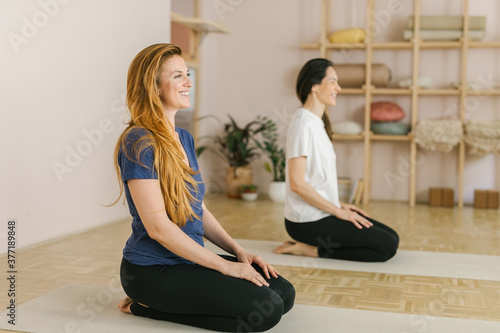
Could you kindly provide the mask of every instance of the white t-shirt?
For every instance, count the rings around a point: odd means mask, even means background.
[[[288,172],[288,161],[292,158],[306,156],[306,161],[305,180],[322,196],[327,200],[340,208],[340,204],[338,192],[338,188],[336,164],[336,157],[332,143],[327,134],[322,119],[307,109],[301,108],[292,116],[287,133],[286,148],[287,174]],[[286,177],[286,183],[285,218],[294,222],[308,222],[315,221],[330,215],[326,211],[316,208],[305,201],[297,194],[290,190],[289,177]]]

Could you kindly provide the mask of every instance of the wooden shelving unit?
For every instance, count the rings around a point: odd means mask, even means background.
[[[410,125],[412,130],[416,127],[418,120],[418,105],[420,96],[436,96],[440,97],[457,96],[459,103],[459,119],[464,125],[466,98],[470,96],[500,96],[500,89],[490,90],[470,90],[464,84],[456,89],[423,89],[418,87],[419,60],[421,51],[434,49],[439,50],[456,49],[460,54],[461,59],[460,74],[460,82],[467,82],[467,55],[469,49],[489,49],[500,48],[500,41],[472,41],[468,40],[469,18],[469,0],[463,0],[463,37],[458,41],[422,41],[419,37],[421,0],[413,0],[414,29],[412,41],[376,42],[368,33],[364,43],[348,44],[333,44],[328,41],[329,29],[329,17],[331,0],[322,0],[321,9],[321,26],[319,42],[300,44],[301,48],[309,50],[318,50],[321,57],[329,58],[329,52],[337,50],[362,50],[366,53],[365,85],[357,89],[342,89],[341,94],[346,95],[357,95],[365,97],[364,120],[364,132],[359,135],[333,135],[334,140],[349,141],[362,141],[364,146],[364,175],[365,183],[363,203],[369,202],[371,190],[371,176],[372,142],[380,141],[409,143],[409,159],[410,164],[409,187],[409,205],[416,205],[416,181],[417,147],[413,133],[404,136],[376,135],[371,132],[370,105],[374,95],[407,96],[411,97]],[[373,53],[379,50],[408,50],[412,52],[412,86],[407,89],[387,88],[377,88],[371,85],[371,69],[373,61]],[[465,150],[465,144],[463,140],[458,144],[458,178],[457,183],[458,207],[463,207],[463,201]],[[367,0],[366,13],[367,26],[372,26],[375,21],[375,0]]]
[[[194,13],[192,17],[182,15],[173,11],[171,13],[171,23],[179,24],[189,29],[189,45],[187,48],[190,52],[183,52],[183,57],[188,67],[195,69],[199,74],[201,65],[200,60],[200,45],[204,37],[208,33],[216,33],[229,34],[229,31],[222,23],[208,20],[201,18],[201,4],[200,0],[193,0]],[[199,122],[194,120],[199,117],[199,100],[200,93],[199,76],[196,74],[196,82],[194,82],[195,87],[197,87],[195,91],[195,104],[193,116],[191,122],[193,136],[196,142],[199,136]]]

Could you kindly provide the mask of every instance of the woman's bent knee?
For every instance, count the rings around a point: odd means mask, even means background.
[[[246,320],[240,317],[237,332],[263,332],[268,330],[277,325],[279,321],[280,321],[284,311],[284,304],[282,300],[273,300],[265,299],[258,301],[254,301],[252,306],[253,310],[246,316]]]

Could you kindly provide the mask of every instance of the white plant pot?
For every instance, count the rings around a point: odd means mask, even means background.
[[[269,187],[268,194],[271,200],[275,202],[285,202],[286,192],[286,183],[283,181],[274,181],[270,183]]]
[[[248,193],[242,192],[241,195],[242,199],[246,201],[253,201],[257,199],[258,195],[258,193],[256,192]]]

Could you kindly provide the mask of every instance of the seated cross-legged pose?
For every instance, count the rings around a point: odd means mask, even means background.
[[[370,218],[363,210],[352,205],[339,202],[336,163],[336,157],[333,147],[330,123],[326,110],[327,106],[335,106],[337,94],[341,91],[332,61],[322,58],[309,60],[301,70],[297,80],[296,91],[303,107],[296,111],[290,122],[287,134],[286,149],[287,170],[286,179],[285,224],[287,232],[294,241],[286,241],[273,252],[316,257],[331,258],[358,261],[377,262],[386,261],[395,255],[399,244],[398,234],[391,228]]]
[[[129,68],[127,83],[127,103],[131,116],[128,126],[120,136],[115,151],[115,165],[120,183],[120,196],[125,193],[132,218],[132,233],[124,248],[120,272],[122,285],[127,297],[118,304],[120,310],[126,313],[218,331],[231,332],[237,331],[260,332],[273,328],[293,306],[295,295],[294,287],[262,258],[246,251],[231,238],[204,204],[205,187],[200,175],[192,136],[186,130],[175,127],[175,114],[179,109],[190,107],[189,91],[192,86],[188,69],[177,46],[170,44],[156,44],[146,48],[135,57]],[[220,256],[204,248],[203,237],[235,256]]]

